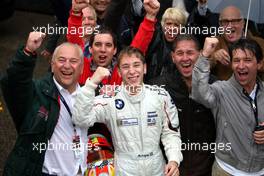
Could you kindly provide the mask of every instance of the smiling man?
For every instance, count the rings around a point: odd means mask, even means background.
[[[1,80],[1,84],[4,97],[10,113],[13,119],[18,135],[14,148],[7,159],[3,175],[8,176],[22,176],[26,175],[33,176],[66,175],[68,176],[75,175],[79,172],[84,173],[86,166],[86,155],[83,148],[77,147],[73,150],[73,145],[78,144],[87,144],[87,129],[76,127],[72,122],[71,115],[71,111],[76,93],[79,88],[78,79],[82,71],[83,65],[83,54],[81,49],[78,45],[69,43],[63,43],[55,49],[51,63],[52,73],[48,73],[43,79],[37,80],[33,80],[33,72],[36,61],[36,51],[42,43],[44,37],[44,33],[35,32],[31,32],[29,36],[25,47],[19,49],[7,70],[6,76]]]
[[[234,6],[229,6],[225,8],[224,8],[220,14],[219,21],[219,26],[225,28],[225,33],[222,35],[218,36],[218,38],[219,42],[215,51],[211,56],[213,59],[214,65],[212,69],[212,73],[217,76],[218,79],[222,80],[226,80],[230,78],[232,74],[232,72],[230,58],[231,57],[228,52],[228,47],[233,43],[244,37],[244,23],[245,25],[244,19],[241,13],[240,9]],[[254,36],[249,32],[248,33],[246,37],[256,41],[262,48],[262,52],[264,52],[264,41],[262,38]],[[264,71],[263,67],[261,70],[262,73]],[[262,76],[262,81],[264,77]]]
[[[155,79],[151,80],[151,84],[160,86],[165,85],[165,89],[168,91],[178,110],[179,116],[181,139],[184,146],[196,144],[200,146],[207,145],[212,145],[215,141],[215,126],[211,110],[190,98],[191,87],[192,83],[192,71],[200,53],[199,43],[195,37],[191,35],[186,34],[184,35],[178,35],[173,43],[172,59],[177,69],[174,70],[173,73],[163,75]],[[183,159],[179,169],[181,176],[211,176],[211,170],[214,160],[214,155],[212,150],[208,149],[202,150],[204,149],[186,148],[188,147],[182,149]],[[215,79],[212,79],[208,82],[212,83]]]
[[[119,74],[115,55],[117,51],[117,40],[115,35],[107,28],[102,26],[102,27],[96,29],[91,35],[88,43],[80,37],[76,35],[69,33],[67,36],[69,41],[77,44],[83,48],[85,54],[88,49],[92,57],[84,59],[84,63],[83,72],[80,77],[79,82],[81,86],[84,85],[86,80],[93,75],[97,67],[104,67],[108,69],[111,74],[107,77],[104,78],[98,87],[97,94],[99,93],[99,89],[104,85],[108,84],[115,85],[121,85],[122,80]],[[156,16],[159,10],[160,3],[156,0],[144,0],[144,9],[146,10],[146,14],[144,19],[136,35],[131,44],[133,46],[141,49],[141,51],[145,53],[147,49],[148,44],[151,40],[153,34],[156,21]],[[82,21],[88,21],[88,16],[82,11],[88,7],[87,0],[78,0],[78,3],[74,0],[72,2],[73,7],[70,13],[69,26],[73,26],[76,28],[82,27]],[[110,142],[111,137],[109,132],[103,124],[96,123],[93,127],[89,129],[89,133],[99,133],[105,135]]]
[[[96,71],[81,89],[77,96],[75,107],[73,114],[73,119],[76,124],[83,127],[90,127],[96,122],[101,122],[106,124],[111,132],[115,151],[115,175],[126,176],[151,176],[159,176],[163,175],[170,176],[178,176],[179,172],[178,168],[179,164],[182,159],[182,155],[180,150],[181,144],[179,129],[177,107],[173,104],[169,95],[164,89],[143,84],[143,76],[146,71],[145,59],[141,51],[133,47],[129,47],[122,50],[118,58],[118,64],[119,72],[122,78],[122,86],[117,88],[114,96],[104,95],[95,97],[95,90],[102,79],[110,74],[108,69],[99,66]],[[166,165],[159,145],[160,140],[164,146],[165,152],[168,159],[168,164]]]
[[[216,143],[220,146],[225,146],[229,144],[231,148],[217,148],[216,153],[216,160],[213,166],[213,176],[224,175],[244,175],[251,176],[264,175],[264,108],[264,84],[257,76],[258,69],[262,66],[262,61],[263,55],[260,47],[255,41],[246,39],[240,39],[230,47],[231,62],[233,73],[232,77],[226,81],[218,81],[210,85],[208,82],[210,71],[210,66],[208,58],[217,45],[218,41],[216,38],[206,38],[204,48],[194,68],[192,82],[192,96],[194,99],[212,110],[216,124]]]
[[[84,60],[84,66],[83,73],[80,78],[79,83],[82,85],[84,85],[87,78],[92,76],[92,75],[98,66],[104,67],[109,69],[111,73],[108,77],[102,80],[102,85],[108,84],[115,85],[120,85],[122,80],[118,73],[118,69],[116,65],[116,60],[115,55],[117,51],[117,41],[116,37],[113,32],[103,25],[99,28],[96,28],[89,38],[89,47],[87,48],[84,40],[78,34],[74,34],[70,33],[67,35],[68,41],[78,44],[84,49],[84,53],[88,48],[91,54],[91,58]],[[156,16],[159,10],[160,5],[157,0],[144,0],[144,8],[146,12],[145,18],[142,22],[139,29],[132,42],[131,45],[140,49],[144,53],[146,53],[149,43],[153,35],[156,21]],[[70,13],[69,23],[69,27],[71,26],[77,29],[81,27],[81,23],[84,18],[83,8],[86,8],[88,4],[87,4],[86,0],[78,0],[79,3],[77,3],[73,0],[73,5],[72,9]],[[97,2],[101,4],[101,0]]]

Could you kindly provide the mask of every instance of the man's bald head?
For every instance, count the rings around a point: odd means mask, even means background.
[[[224,18],[225,19],[226,17],[230,18],[234,17],[235,18],[242,18],[243,20],[243,16],[240,9],[235,6],[228,6],[221,11],[219,19],[220,19],[220,20]]]
[[[220,26],[225,28],[225,32],[224,37],[226,41],[232,43],[238,41],[243,35],[244,24],[244,20],[241,12],[240,9],[234,6],[228,6],[222,10],[220,14],[219,21]]]

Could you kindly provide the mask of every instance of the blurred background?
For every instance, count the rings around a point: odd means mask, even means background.
[[[45,26],[49,23],[52,23],[54,20],[54,15],[53,10],[51,4],[49,0],[1,0],[0,13],[0,75],[6,69],[11,58],[15,54],[17,47],[25,43],[29,32],[33,31],[32,26]],[[0,175],[2,175],[3,169],[4,164],[8,154],[13,147],[16,137],[16,132],[12,120],[4,103],[1,91],[0,89]],[[40,77],[48,70],[49,64],[48,60],[40,57],[37,62],[37,66],[35,70],[35,77]],[[42,50],[40,48],[39,52]]]

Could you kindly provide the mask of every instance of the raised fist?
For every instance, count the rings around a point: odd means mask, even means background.
[[[72,10],[75,12],[81,12],[82,10],[83,9],[87,7],[89,5],[90,1],[88,0],[72,0]]]
[[[44,38],[45,38],[46,34],[45,34],[41,32],[30,32],[26,45],[26,47],[25,48],[30,51],[33,52],[34,52],[40,47],[42,43]]]
[[[110,76],[110,71],[106,68],[102,67],[98,67],[94,73],[90,80],[95,84],[97,85],[105,78]]]
[[[205,40],[205,41],[202,53],[203,56],[208,58],[215,50],[217,45],[219,41],[217,38],[213,37],[207,37]]]
[[[154,17],[154,20],[156,16],[159,11],[160,7],[160,2],[159,4],[158,0],[144,0],[144,8],[146,12],[146,16],[148,19],[148,17],[153,19]]]

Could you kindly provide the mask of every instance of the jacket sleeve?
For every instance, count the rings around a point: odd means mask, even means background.
[[[166,92],[166,96],[164,96],[163,107],[163,125],[161,137],[161,141],[164,146],[165,153],[168,159],[168,161],[176,161],[179,165],[183,158],[181,151],[181,142],[179,124],[178,113],[176,107],[171,98],[169,94],[169,93],[164,90]]]
[[[201,56],[200,56],[197,61],[193,70],[192,79],[192,86],[191,97],[198,102],[202,104],[208,108],[212,108],[216,107],[217,103],[218,96],[217,95],[216,89],[213,83],[211,86],[208,82],[210,77],[210,62],[208,59]]]
[[[107,114],[107,109],[108,103],[100,96],[95,97],[95,90],[98,86],[94,84],[88,79],[85,84],[77,94],[76,99],[73,110],[73,122],[77,125],[81,127],[89,128],[90,127],[96,122],[106,123],[106,119],[108,112]]]
[[[144,18],[144,19],[140,25],[138,30],[131,44],[131,46],[135,47],[141,50],[144,54],[145,55],[148,49],[148,47],[152,39],[155,29],[156,20],[154,21],[150,20],[146,18]]]
[[[70,10],[70,15],[68,20],[68,24],[67,41],[69,42],[77,44],[82,48],[84,48],[84,43],[82,38],[83,34],[82,21],[82,15],[78,16],[73,15],[72,10]]]
[[[216,47],[214,52],[212,53],[210,57],[211,57],[210,62],[211,70],[214,69],[214,66],[215,68],[217,64],[221,64],[222,63],[218,63],[217,58],[216,60],[215,54],[218,50],[223,49],[227,52],[228,52],[228,47],[223,37],[223,36],[222,37],[221,35],[216,37],[219,41],[219,42]]]
[[[36,62],[36,58],[25,55],[24,51],[22,46],[17,52],[15,56],[12,60],[7,70],[5,76],[1,80],[1,86],[6,103],[10,113],[12,117],[17,130],[18,132],[21,125],[28,112],[28,109],[31,108],[34,91],[34,85],[32,80],[33,76],[33,72]]]

